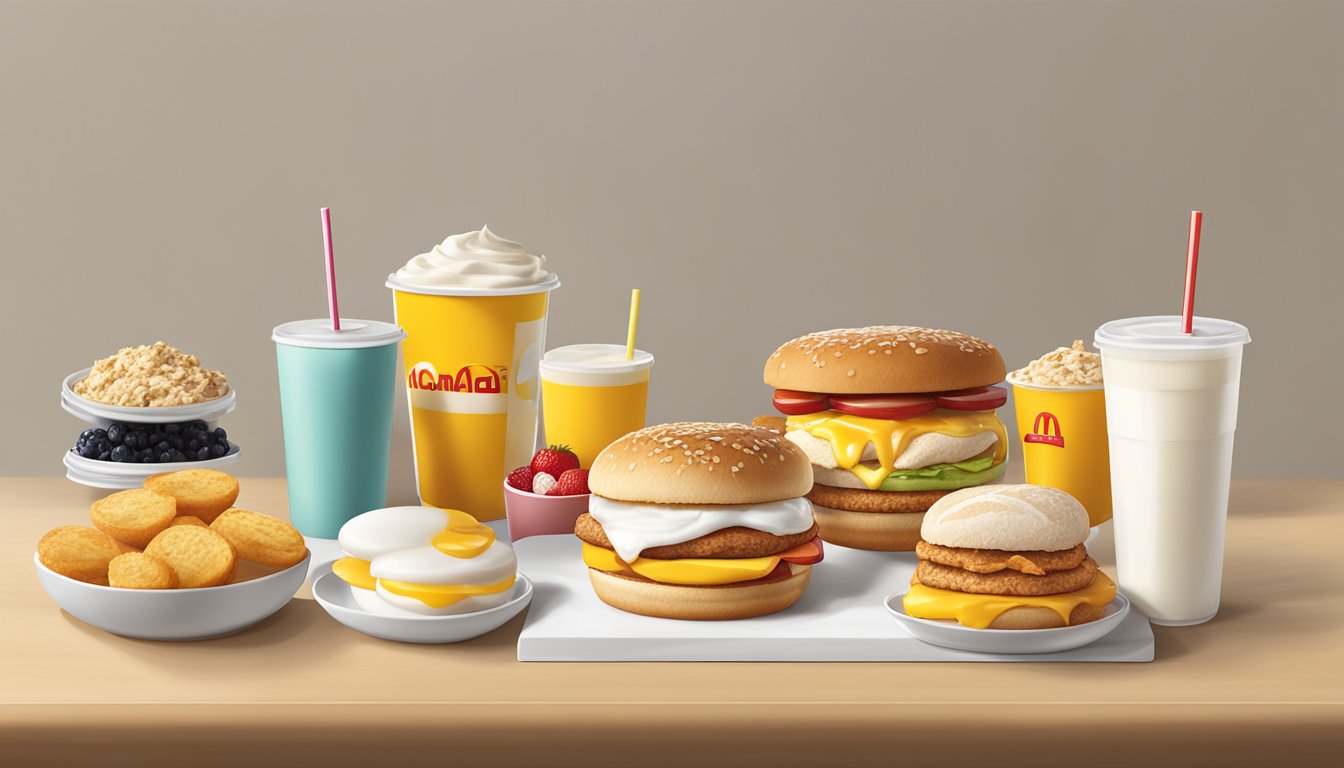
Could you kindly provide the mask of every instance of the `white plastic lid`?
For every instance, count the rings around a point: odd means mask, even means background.
[[[1196,316],[1193,321],[1193,333],[1185,334],[1182,330],[1182,317],[1177,315],[1128,318],[1108,322],[1097,328],[1093,341],[1098,348],[1110,347],[1138,350],[1213,350],[1250,343],[1251,338],[1247,327],[1231,321]]]
[[[578,344],[555,348],[545,353],[541,363],[547,370],[571,373],[619,373],[640,371],[651,367],[654,363],[654,355],[645,351],[636,349],[632,360],[626,360],[626,346],[617,344]]]
[[[329,319],[320,318],[288,322],[274,328],[272,338],[276,343],[300,347],[338,349],[365,348],[395,344],[407,336],[398,325],[392,323],[354,319],[341,319],[341,331],[332,331]]]
[[[384,286],[397,291],[414,294],[450,296],[506,296],[531,294],[551,291],[561,286],[558,276],[552,273],[547,279],[537,284],[499,288],[492,288],[472,286],[427,286],[408,282],[400,279],[396,273],[390,273]]]

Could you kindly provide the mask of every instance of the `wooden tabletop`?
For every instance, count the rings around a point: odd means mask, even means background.
[[[524,617],[478,640],[447,646],[404,645],[363,636],[334,622],[304,592],[264,623],[229,638],[184,644],[123,639],[90,627],[59,610],[39,587],[30,556],[40,535],[55,525],[85,522],[93,492],[58,478],[0,478],[0,604],[7,608],[0,639],[0,764],[71,766],[117,754],[139,766],[378,765],[571,765],[597,766],[862,764],[1109,765],[1333,765],[1344,744],[1344,480],[1238,480],[1233,482],[1222,608],[1213,622],[1189,628],[1155,627],[1156,661],[1150,664],[742,664],[736,663],[522,664],[515,661],[515,641]],[[283,479],[243,479],[239,505],[283,516],[286,508]]]

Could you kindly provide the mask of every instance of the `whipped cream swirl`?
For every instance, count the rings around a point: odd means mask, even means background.
[[[531,255],[521,244],[498,236],[485,226],[480,230],[450,236],[427,253],[416,256],[394,274],[394,280],[407,286],[430,288],[476,288],[493,289],[518,288],[542,284],[552,279],[553,275],[547,268],[545,255]]]

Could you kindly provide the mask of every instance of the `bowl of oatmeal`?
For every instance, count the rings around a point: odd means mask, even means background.
[[[160,341],[153,344],[123,348],[113,355],[96,361],[92,366],[68,375],[62,383],[62,407],[83,421],[101,426],[114,422],[163,423],[203,420],[212,426],[235,408],[236,394],[225,373],[202,366],[198,358]]]

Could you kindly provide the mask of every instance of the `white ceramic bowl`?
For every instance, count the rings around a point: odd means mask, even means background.
[[[913,637],[927,643],[953,649],[984,653],[1005,654],[1035,654],[1059,652],[1081,647],[1097,641],[1118,627],[1130,610],[1129,601],[1120,593],[1104,607],[1102,617],[1095,621],[1077,625],[1049,629],[1019,630],[978,629],[964,626],[954,621],[929,620],[910,616],[904,612],[903,604],[904,592],[888,596],[884,602],[886,609]]]
[[[126,463],[84,458],[72,450],[67,451],[63,460],[67,478],[77,483],[96,488],[111,489],[141,488],[144,478],[154,474],[189,469],[212,469],[225,470],[239,461],[241,448],[230,442],[230,450],[225,456],[215,459],[191,462],[145,463]]]
[[[90,367],[71,374],[63,380],[61,394],[61,404],[65,410],[85,422],[105,428],[113,422],[144,424],[183,422],[197,420],[203,420],[213,429],[221,418],[234,410],[236,406],[236,391],[231,383],[226,394],[216,399],[190,405],[158,407],[132,407],[108,405],[84,398],[74,393],[72,386],[91,372]]]
[[[418,615],[391,616],[371,613],[358,606],[348,584],[334,574],[329,563],[315,570],[313,596],[326,612],[339,622],[356,631],[383,639],[410,643],[437,644],[461,642],[487,634],[505,624],[529,605],[533,594],[533,585],[528,578],[519,572],[510,600],[498,606],[470,613],[440,616]]]
[[[265,619],[283,607],[302,585],[307,574],[309,554],[302,562],[284,570],[258,578],[218,587],[164,590],[139,590],[115,588],[86,583],[55,573],[42,564],[34,552],[34,562],[41,585],[59,606],[79,620],[114,634],[149,640],[198,640],[233,634]]]

